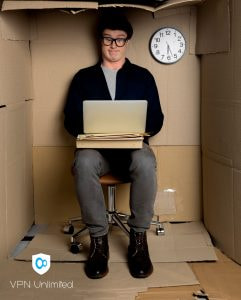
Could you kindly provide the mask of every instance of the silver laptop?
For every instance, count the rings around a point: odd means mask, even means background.
[[[108,100],[85,100],[83,103],[83,119],[84,133],[144,133],[146,124],[147,104],[147,100],[114,100],[116,101]]]

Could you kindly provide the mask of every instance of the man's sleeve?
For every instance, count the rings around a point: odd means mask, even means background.
[[[152,136],[153,136],[158,133],[161,129],[163,124],[164,116],[161,108],[158,91],[157,88],[154,78],[150,72],[148,77],[147,84],[147,89],[146,89],[148,104],[147,115],[146,128],[146,132],[147,132]]]
[[[79,134],[83,133],[83,105],[82,101],[81,92],[80,80],[76,74],[72,81],[68,92],[66,104],[64,110],[64,117],[65,115],[64,124],[65,128],[69,133],[75,137]]]

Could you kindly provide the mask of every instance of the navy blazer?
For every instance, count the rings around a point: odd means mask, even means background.
[[[159,132],[162,127],[164,117],[161,109],[158,92],[155,81],[151,73],[146,69],[131,63],[127,58],[122,68],[118,70],[116,80],[116,93],[115,100],[147,100],[148,102],[146,130],[152,136]],[[83,100],[111,100],[111,97],[100,62],[93,66],[79,70],[74,77],[71,83],[68,94],[67,100],[64,111],[65,117],[64,125],[66,129],[71,135],[76,136],[83,133]]]

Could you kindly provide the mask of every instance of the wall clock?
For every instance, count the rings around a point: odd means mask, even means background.
[[[184,37],[182,33],[178,30],[174,28],[169,27],[165,27],[157,30],[152,36],[150,40],[149,47],[151,53],[154,59],[161,63],[166,64],[172,64],[176,62],[181,59],[185,52],[186,46],[185,38]]]

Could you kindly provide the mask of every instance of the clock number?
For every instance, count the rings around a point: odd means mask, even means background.
[[[182,40],[182,37],[180,36],[179,35],[177,40],[180,41]]]
[[[171,60],[171,56],[167,56],[167,60]]]
[[[160,51],[158,50],[157,49],[155,53],[157,54],[155,55],[160,55]]]
[[[174,58],[177,59],[177,54],[174,54]]]
[[[180,47],[183,47],[184,46],[183,42],[180,42]]]
[[[182,53],[182,50],[180,49],[177,51],[180,53]]]
[[[155,38],[157,44],[158,43],[160,42],[160,38]]]
[[[155,49],[158,48],[158,44],[154,44],[153,46]]]
[[[165,36],[164,35],[163,31],[162,33],[161,31],[159,35],[161,36],[159,37],[161,37]]]
[[[161,58],[161,60],[163,60],[165,56],[166,55],[162,55]]]
[[[170,35],[171,33],[171,31],[170,30],[166,30],[166,35]]]

